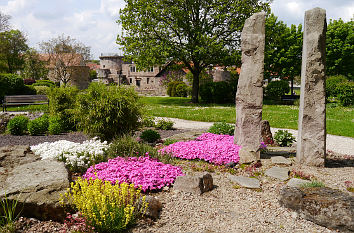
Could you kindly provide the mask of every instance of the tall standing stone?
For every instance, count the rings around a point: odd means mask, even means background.
[[[261,12],[253,15],[245,21],[244,29],[242,30],[241,39],[242,63],[240,77],[238,83],[238,88],[236,96],[236,119],[235,138],[234,143],[242,147],[239,153],[240,157],[240,163],[249,163],[260,159],[260,155],[259,148],[262,136],[261,135],[262,106],[263,98],[263,84],[264,62],[265,36],[265,12]]]
[[[326,10],[319,8],[315,8],[305,12],[303,46],[302,63],[301,78],[301,88],[298,129],[297,159],[299,163],[311,166],[324,166],[326,150],[326,117],[325,94],[325,61],[326,29]]]

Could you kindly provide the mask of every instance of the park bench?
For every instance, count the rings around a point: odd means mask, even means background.
[[[49,101],[46,95],[14,95],[10,96],[6,96],[4,97],[3,106],[3,111],[6,111],[7,106],[11,106],[30,105],[49,104]]]
[[[295,100],[299,99],[301,97],[298,95],[284,95],[282,96],[281,97],[281,101],[284,102],[293,104]]]

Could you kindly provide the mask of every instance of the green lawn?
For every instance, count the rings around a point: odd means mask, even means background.
[[[168,117],[199,121],[212,122],[225,121],[231,123],[235,123],[236,116],[235,107],[234,105],[202,104],[191,104],[189,98],[169,97],[143,97],[143,101],[146,105],[148,113],[154,116],[161,117]],[[327,133],[337,135],[352,137],[354,137],[354,108],[340,107],[331,105],[327,107]],[[263,119],[269,120],[271,127],[297,129],[298,113],[298,107],[290,105],[266,105],[263,106]]]

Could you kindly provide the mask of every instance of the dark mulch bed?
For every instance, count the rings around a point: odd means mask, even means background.
[[[68,133],[57,135],[52,135],[34,136],[26,135],[18,136],[6,134],[0,134],[0,147],[12,145],[27,145],[31,146],[39,144],[45,142],[54,142],[60,140],[65,140],[69,141],[82,143],[84,141],[89,139],[89,137],[85,134],[81,132],[70,132],[72,133]],[[185,130],[181,130],[175,129],[177,130],[157,130],[160,134],[162,138],[166,138],[174,135],[177,134],[185,132]],[[138,136],[141,133],[137,133]]]

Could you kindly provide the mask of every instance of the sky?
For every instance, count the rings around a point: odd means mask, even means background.
[[[116,22],[119,17],[119,9],[124,8],[125,3],[124,0],[0,0],[0,11],[11,16],[11,22],[12,28],[20,30],[26,34],[30,46],[38,49],[38,43],[57,37],[61,35],[69,36],[81,42],[87,46],[91,47],[92,59],[98,59],[101,53],[122,53],[115,41],[117,36],[120,32],[119,26]],[[303,24],[304,12],[315,7],[320,7],[326,9],[327,13],[327,20],[343,18],[344,22],[354,18],[354,0],[274,0],[271,6],[272,11],[279,19],[290,26],[290,24]]]

